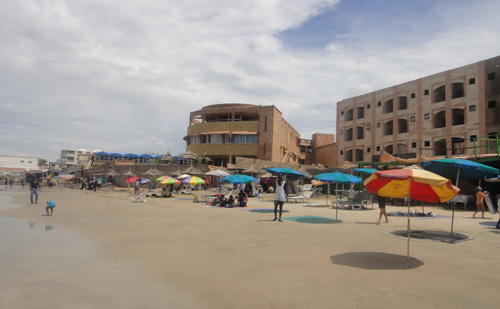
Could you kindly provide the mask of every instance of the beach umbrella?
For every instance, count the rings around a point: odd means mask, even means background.
[[[222,169],[215,169],[217,170],[213,170],[206,173],[206,175],[218,177],[219,179],[222,177],[226,177],[232,174],[228,173],[230,172],[225,171]],[[221,192],[220,181],[218,181],[218,189],[219,193]]]
[[[229,182],[234,184],[238,184],[249,183],[253,181],[256,181],[256,178],[247,175],[235,174],[233,175],[232,175],[222,178],[222,181]]]
[[[458,179],[469,180],[480,180],[495,177],[500,174],[500,170],[483,164],[468,160],[460,159],[439,159],[437,160],[425,161],[421,163],[423,169],[433,172],[448,179],[452,179],[456,178],[456,186],[458,183]]]
[[[117,176],[122,175],[117,172],[113,170],[109,171],[111,172],[106,173],[106,175],[114,177]]]
[[[452,184],[450,180],[414,165],[401,169],[378,171],[374,173],[364,181],[364,187],[373,194],[377,194],[384,197],[406,199],[408,203],[407,222],[407,230],[408,234],[407,247],[407,266],[409,266],[410,219],[410,201],[414,200],[432,203],[443,202],[448,201],[458,194],[459,189]]]
[[[365,168],[356,168],[354,169],[353,170],[353,171],[364,174],[370,174],[368,175],[374,174],[372,173],[379,171],[375,169]]]
[[[194,177],[190,177],[186,178],[184,181],[181,182],[184,184],[198,185],[199,184],[205,184],[205,181],[202,179],[198,177],[192,176]]]
[[[132,172],[130,168],[129,168],[128,172],[127,172],[122,175],[126,176],[130,176],[128,177],[135,176],[136,176],[136,174]]]
[[[456,178],[455,186],[458,186],[459,179],[468,180],[481,180],[483,179],[497,176],[500,172],[498,169],[483,164],[468,160],[460,159],[437,159],[439,160],[434,160],[422,162],[421,164],[424,169],[432,172],[449,179]],[[452,217],[451,234],[453,234],[454,212],[455,208],[452,205]]]
[[[218,170],[213,170],[209,172],[208,171],[205,175],[220,177],[226,177],[232,174],[229,173],[221,170],[216,169]]]
[[[500,174],[499,176],[487,179],[485,180],[488,182],[500,182]]]
[[[162,172],[156,169],[156,168],[152,168],[150,169],[144,173],[144,175],[153,176],[157,176],[162,175]]]
[[[336,196],[337,200],[338,198],[338,184],[362,183],[362,179],[358,177],[352,175],[339,172],[333,172],[329,173],[325,173],[314,176],[313,178],[318,181],[329,184],[335,184]],[[328,198],[330,191],[330,186],[328,185],[326,204],[327,203],[328,206]]]
[[[241,173],[248,174],[252,174],[259,175],[266,174],[267,172],[266,170],[260,167],[258,167],[255,163],[248,168],[244,169]]]
[[[191,177],[192,176],[187,174],[183,174],[179,176],[176,178],[181,180],[184,179]]]
[[[174,178],[166,176],[164,176],[157,179],[155,180],[158,182],[162,185],[177,185],[181,183],[180,181]]]
[[[132,176],[132,177],[126,179],[126,182],[130,184],[134,183],[135,182],[139,179],[140,179],[140,178],[136,176]]]
[[[159,160],[164,161],[173,161],[173,159],[169,151],[168,150],[164,157],[163,157]]]
[[[191,166],[183,171],[183,174],[196,175],[204,175],[204,173],[198,169],[194,167],[191,164]]]
[[[141,178],[139,182],[141,185],[148,184],[146,183],[151,183],[151,180],[150,180],[146,178]]]
[[[287,167],[279,167],[275,168],[266,168],[266,171],[272,173],[270,174],[277,175],[282,174],[282,175],[287,177],[296,178],[305,177],[306,175],[295,170]]]

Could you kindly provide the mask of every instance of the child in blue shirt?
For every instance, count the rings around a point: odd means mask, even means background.
[[[54,202],[50,200],[48,201],[46,201],[47,206],[46,207],[47,216],[52,216],[55,205],[56,206],[55,202]],[[50,209],[50,213],[49,215],[49,211]]]

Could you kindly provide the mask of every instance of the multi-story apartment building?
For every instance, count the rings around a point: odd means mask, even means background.
[[[86,158],[94,152],[83,149],[62,149],[61,151],[60,162],[61,167],[74,167],[80,165],[80,154],[84,160],[88,160]]]
[[[190,113],[190,119],[186,137],[187,149],[195,153],[203,155],[212,159],[211,164],[220,165],[235,164],[235,157],[246,157],[277,162],[296,163],[306,164],[306,154],[309,162],[312,157],[312,142],[300,139],[300,134],[282,117],[282,113],[274,106],[268,106],[245,104],[217,104],[204,107],[200,110]],[[333,151],[330,156],[336,156]]]
[[[498,151],[497,137],[500,132],[500,56],[489,59],[422,78],[340,101],[337,105],[337,142],[339,163],[346,161],[376,161],[382,149],[393,155],[409,158],[420,156],[430,157],[437,156],[448,156],[462,154],[484,154]]]

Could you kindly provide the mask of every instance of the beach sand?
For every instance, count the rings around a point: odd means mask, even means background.
[[[311,224],[293,221],[273,222],[273,214],[260,209],[273,207],[271,194],[261,199],[250,199],[248,209],[208,207],[186,200],[147,198],[148,203],[131,203],[129,192],[105,190],[94,192],[57,188],[42,190],[37,206],[29,204],[28,189],[17,189],[0,192],[11,197],[11,202],[25,207],[0,210],[0,218],[7,220],[8,233],[3,232],[1,237],[9,237],[11,245],[0,248],[9,259],[2,261],[2,268],[11,277],[0,279],[0,308],[297,308],[443,308],[497,308],[498,285],[500,274],[500,232],[494,228],[499,215],[485,214],[486,219],[472,219],[472,212],[455,211],[454,232],[469,235],[470,240],[454,244],[412,239],[410,243],[410,267],[406,268],[407,239],[393,235],[393,231],[406,229],[407,217],[389,217],[390,224],[376,225],[379,209],[362,211],[338,210],[342,224]],[[336,210],[329,207],[303,207],[285,203],[283,217],[314,216],[335,218]],[[451,218],[411,218],[411,229],[450,231]],[[57,203],[53,216],[45,216],[45,202],[49,198]],[[424,211],[451,217],[451,211],[437,207],[426,207]],[[15,234],[23,235],[22,229],[30,232],[30,240],[18,245]],[[387,211],[405,211],[405,207],[387,206]],[[324,198],[311,199],[311,203],[326,205]]]

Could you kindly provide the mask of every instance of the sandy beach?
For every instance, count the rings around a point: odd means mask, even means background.
[[[493,229],[499,216],[485,213],[486,219],[472,219],[472,212],[455,211],[454,232],[469,235],[470,240],[452,244],[433,241],[412,239],[410,245],[411,265],[406,269],[406,238],[395,236],[391,232],[406,229],[407,217],[390,217],[390,224],[376,225],[379,209],[362,211],[338,210],[338,216],[342,223],[330,224],[312,224],[295,221],[273,222],[271,195],[265,195],[260,199],[250,199],[248,208],[231,208],[206,207],[186,199],[161,199],[147,198],[148,203],[131,203],[128,191],[104,190],[93,192],[61,188],[42,190],[37,206],[29,204],[29,189],[8,189],[0,192],[4,206],[0,212],[1,240],[0,251],[2,277],[0,281],[0,308],[333,308],[497,308],[498,280],[500,276],[500,230]],[[285,204],[283,217],[313,216],[335,218],[336,210],[329,207],[305,207],[298,204]],[[411,218],[412,229],[450,231],[451,222],[449,217]],[[440,207],[426,207],[424,211],[450,217],[451,211]],[[45,216],[45,202],[49,198],[57,203],[53,216]],[[405,207],[387,206],[387,212],[405,211]],[[325,205],[325,197],[311,200],[312,204]]]

